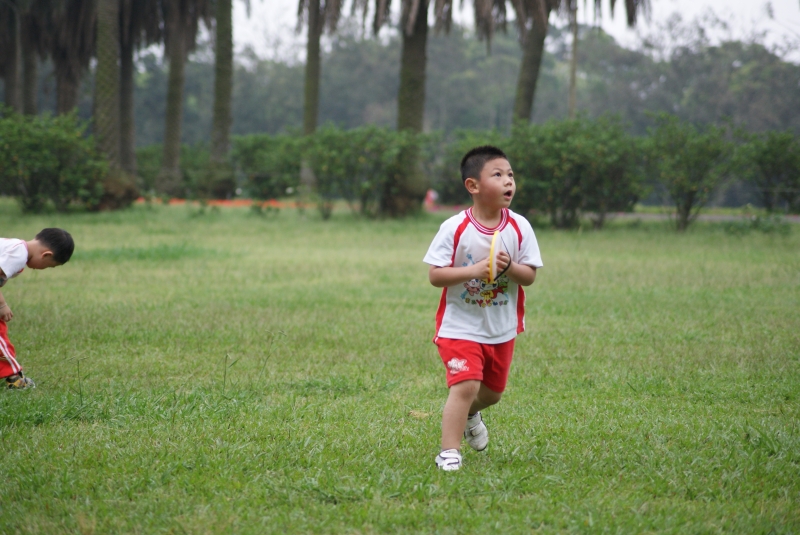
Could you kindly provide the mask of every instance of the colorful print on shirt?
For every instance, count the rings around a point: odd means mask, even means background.
[[[466,289],[459,297],[468,304],[482,307],[486,307],[508,305],[509,301],[508,289],[509,281],[507,275],[503,275],[491,283],[485,279],[473,279],[463,284]],[[467,254],[467,261],[462,263],[463,268],[476,263],[471,254]]]

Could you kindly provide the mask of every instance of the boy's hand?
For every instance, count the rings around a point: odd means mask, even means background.
[[[508,253],[504,251],[500,251],[497,255],[496,261],[496,265],[495,276],[500,273],[501,273],[508,267],[511,262],[511,259]]]
[[[487,280],[489,276],[489,261],[488,256],[487,258],[474,264],[472,267],[473,271],[473,275],[472,279]]]
[[[5,322],[9,322],[13,318],[13,314],[9,306],[4,302],[0,307],[0,320]]]

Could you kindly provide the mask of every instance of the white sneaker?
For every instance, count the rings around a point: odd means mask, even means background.
[[[489,439],[488,430],[482,419],[480,411],[468,418],[465,428],[464,437],[467,443],[476,451],[483,451],[487,447]]]
[[[462,457],[459,451],[455,449],[442,450],[436,457],[435,462],[438,468],[447,471],[454,471],[459,470],[462,464]]]

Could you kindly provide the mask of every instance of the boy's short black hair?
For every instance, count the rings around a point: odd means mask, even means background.
[[[72,236],[65,230],[58,228],[45,228],[36,235],[35,239],[45,245],[53,254],[53,259],[60,264],[65,264],[72,256],[74,249],[74,242]]]
[[[505,153],[500,149],[494,146],[488,145],[472,148],[462,159],[460,167],[463,182],[468,178],[480,179],[480,174],[486,162],[500,158],[508,159]]]

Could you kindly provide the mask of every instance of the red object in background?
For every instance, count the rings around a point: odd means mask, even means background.
[[[424,206],[426,210],[430,211],[434,211],[438,209],[437,201],[439,197],[437,192],[432,189],[428,189],[424,201]]]

